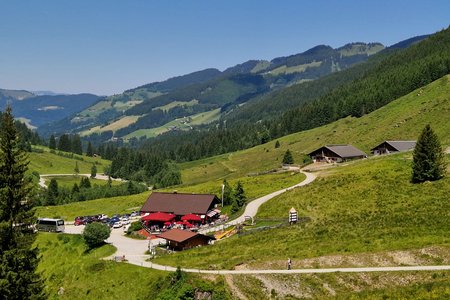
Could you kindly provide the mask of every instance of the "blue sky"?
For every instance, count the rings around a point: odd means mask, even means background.
[[[115,93],[147,83],[211,67],[221,70],[250,59],[266,59],[298,53],[320,44],[338,47],[350,42],[380,42],[387,45],[418,35],[436,32],[449,26],[450,0],[420,1],[394,1],[380,0],[376,1],[316,0],[312,1],[232,0],[223,1],[205,0],[190,1],[100,0],[46,0],[14,1],[0,0],[0,88],[35,90],[47,90],[70,93],[89,92],[106,95]]]

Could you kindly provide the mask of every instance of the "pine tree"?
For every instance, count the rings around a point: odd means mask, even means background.
[[[77,177],[80,172],[77,160],[75,164],[74,171],[74,172]]]
[[[66,134],[64,134],[60,136],[58,143],[58,150],[67,152],[71,152],[71,143],[68,135]]]
[[[53,134],[50,136],[49,143],[49,148],[53,150],[57,149],[56,148],[56,140],[54,135]]]
[[[82,145],[81,140],[79,135],[74,135],[72,136],[71,145],[71,151],[76,154],[82,155]]]
[[[97,174],[97,168],[95,164],[93,164],[91,168],[91,178],[95,178]]]
[[[6,110],[2,117],[0,131],[0,294],[2,299],[45,299],[43,282],[36,270],[38,262],[38,250],[32,246],[36,235],[30,228],[34,221],[33,202],[31,198],[30,182],[26,180],[25,174],[28,168],[28,158],[25,152],[19,148],[19,139],[17,130],[14,125],[14,120],[10,106],[7,106]]]
[[[246,201],[246,197],[244,189],[242,183],[239,181],[238,181],[235,188],[234,193],[234,198],[239,208],[243,206],[245,206],[244,205]]]
[[[285,152],[282,162],[284,164],[293,164],[294,162],[294,160],[292,154],[289,149]]]
[[[86,154],[86,156],[93,157],[94,153],[92,145],[90,141],[88,143]]]
[[[412,183],[418,183],[426,181],[432,181],[437,180],[443,177],[445,173],[446,167],[445,157],[438,138],[429,125],[426,125],[418,139],[413,154],[412,177]]]
[[[59,190],[57,180],[53,178],[50,182],[47,191],[47,205],[56,205],[56,202],[59,194]]]
[[[280,148],[280,142],[277,140],[275,143],[275,148]]]

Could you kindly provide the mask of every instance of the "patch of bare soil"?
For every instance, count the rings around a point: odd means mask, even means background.
[[[273,290],[278,297],[293,296],[299,298],[311,298],[312,296],[311,291],[307,285],[303,285],[302,280],[297,280],[293,281],[286,277],[266,275],[252,275],[256,278],[262,282],[265,288],[268,293],[272,293]]]
[[[248,298],[244,295],[242,293],[238,287],[234,284],[233,277],[232,275],[225,275],[224,277],[227,284],[232,295],[238,299],[244,300],[248,300]]]
[[[296,269],[305,268],[348,267],[368,267],[375,266],[380,267],[391,266],[408,265],[412,266],[417,265],[423,265],[446,264],[450,263],[450,247],[434,246],[422,248],[423,249],[389,251],[377,253],[368,253],[345,255],[333,255],[311,258],[292,261],[292,267]],[[268,262],[260,263],[251,266],[251,268],[260,269],[286,269],[286,261],[277,260]]]

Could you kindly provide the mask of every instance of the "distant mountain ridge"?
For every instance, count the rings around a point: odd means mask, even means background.
[[[95,95],[91,94],[65,95],[36,95],[32,92],[21,90],[10,90],[0,89],[0,109],[4,110],[8,102],[13,109],[14,116],[19,119],[25,120],[30,127],[40,126],[47,123],[58,121],[65,117],[73,114],[91,105],[97,101],[99,97]]]
[[[277,57],[270,61],[260,60],[250,60],[221,71],[211,68],[172,78],[165,81],[151,83],[128,90],[121,94],[102,98],[92,106],[59,122],[42,126],[38,129],[42,134],[47,135],[51,132],[75,132],[87,135],[95,133],[103,134],[107,130],[114,128],[108,135],[117,137],[132,136],[134,132],[141,130],[149,130],[170,124],[175,120],[213,111],[220,109],[220,114],[215,114],[216,119],[232,107],[236,108],[257,97],[301,82],[315,80],[328,74],[348,68],[357,63],[364,62],[370,56],[384,49],[383,45],[379,43],[351,43],[337,49],[324,45],[314,47],[302,53],[284,57]],[[178,125],[171,125],[170,129],[182,127]],[[182,119],[184,125],[190,119]]]

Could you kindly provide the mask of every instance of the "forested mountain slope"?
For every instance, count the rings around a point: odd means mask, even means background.
[[[107,97],[85,110],[60,122],[38,128],[45,135],[51,131],[62,132],[82,132],[85,136],[94,133],[103,134],[111,123],[115,124],[107,137],[122,137],[140,129],[160,127],[178,118],[191,116],[203,112],[209,112],[220,108],[222,113],[226,113],[230,110],[238,108],[251,99],[296,84],[317,79],[331,73],[343,70],[357,63],[366,61],[368,57],[382,50],[384,46],[378,43],[351,43],[337,49],[322,45],[299,54],[276,58],[271,61],[251,60],[227,69],[221,72],[216,69],[209,69],[169,79],[165,81],[147,84],[134,89],[127,90],[122,94]]]

